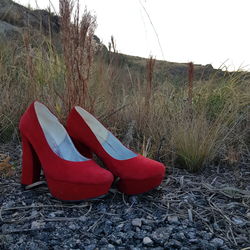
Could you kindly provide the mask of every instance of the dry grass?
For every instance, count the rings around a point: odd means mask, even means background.
[[[95,18],[85,9],[83,16],[80,18],[79,9],[79,1],[77,1],[77,5],[75,9],[75,13],[73,13],[74,9],[74,1],[68,0],[60,0],[61,32],[61,37],[65,67],[66,75],[66,87],[64,96],[62,96],[63,104],[68,113],[74,105],[79,105],[93,112],[94,106],[94,99],[90,96],[88,88],[90,77],[93,58],[94,47],[93,42],[93,37],[96,25]]]
[[[212,162],[219,157],[223,159],[222,149],[234,145],[245,144],[247,136],[247,128],[246,123],[248,106],[250,101],[243,90],[249,90],[248,84],[245,80],[239,79],[235,81],[236,76],[231,79],[214,79],[208,82],[198,83],[194,83],[192,94],[192,102],[190,108],[190,88],[185,86],[180,88],[167,83],[152,91],[152,95],[150,99],[150,113],[144,101],[144,96],[139,89],[134,96],[130,96],[131,105],[123,112],[119,118],[122,124],[128,124],[132,120],[136,121],[136,126],[135,138],[142,143],[136,146],[139,151],[144,152],[145,142],[150,141],[150,149],[149,156],[166,160],[172,164],[176,163],[192,171],[196,171],[207,164]]]
[[[0,98],[1,102],[0,111],[0,141],[3,142],[13,137],[13,133],[16,129],[20,117],[29,103],[36,99],[43,101],[64,121],[69,110],[75,105],[80,105],[92,112],[116,135],[125,141],[129,141],[129,145],[135,150],[147,156],[152,157],[172,165],[177,164],[195,172],[210,163],[231,158],[234,165],[240,164],[249,152],[249,140],[246,135],[249,130],[249,81],[243,73],[230,74],[226,72],[224,77],[211,76],[210,81],[193,81],[194,66],[190,64],[186,85],[177,85],[168,81],[155,83],[154,76],[155,59],[149,58],[145,63],[145,72],[138,72],[125,62],[117,52],[114,38],[112,38],[109,51],[95,53],[95,46],[93,42],[93,36],[96,24],[94,18],[86,9],[81,19],[77,10],[79,6],[73,7],[73,1],[60,0],[60,13],[62,17],[61,50],[56,47],[51,39],[43,36],[38,38],[28,32],[24,34],[23,41],[19,44],[1,45],[0,56]]]

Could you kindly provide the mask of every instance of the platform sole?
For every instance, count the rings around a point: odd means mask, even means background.
[[[61,181],[51,179],[47,178],[47,184],[51,195],[57,199],[64,201],[80,201],[99,197],[108,193],[109,192],[110,184],[94,184],[76,183],[72,183]]]
[[[143,179],[139,180],[131,179],[120,179],[117,183],[118,190],[128,195],[132,195],[144,193],[149,191],[155,188],[160,185],[163,179],[163,176],[161,175],[148,179]]]

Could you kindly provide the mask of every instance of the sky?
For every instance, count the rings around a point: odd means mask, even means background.
[[[249,30],[250,20],[250,0],[80,0],[80,4],[83,10],[85,5],[90,12],[97,17],[97,25],[96,34],[106,46],[109,42],[113,34],[116,44],[117,50],[121,53],[137,56],[146,57],[152,56],[158,59],[174,62],[192,62],[205,65],[210,63],[216,68],[223,67],[232,70],[242,69],[250,71],[250,34]],[[58,0],[16,0],[19,4],[35,7],[45,8],[52,4],[57,12],[59,5]]]

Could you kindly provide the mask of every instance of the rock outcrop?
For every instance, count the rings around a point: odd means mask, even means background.
[[[46,34],[50,33],[58,33],[60,28],[59,21],[59,17],[45,10],[32,10],[14,2],[10,0],[0,0],[0,38],[13,38],[20,35],[23,29],[32,28],[32,30],[38,30]]]
[[[6,38],[15,38],[21,34],[21,32],[20,28],[19,28],[4,21],[1,21],[0,19],[0,37],[1,39]]]

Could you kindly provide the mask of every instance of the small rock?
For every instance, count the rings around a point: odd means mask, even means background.
[[[70,223],[68,227],[72,230],[76,230],[77,228],[75,224],[74,223]]]
[[[51,214],[50,212],[48,216],[52,218],[56,217],[56,216],[55,212],[51,212]]]
[[[135,233],[134,238],[142,240],[142,238],[143,240],[145,236],[146,238],[147,232],[140,230],[140,231]]]
[[[186,240],[186,237],[184,233],[182,232],[178,232],[172,235],[173,240],[174,239],[182,241]]]
[[[115,246],[111,244],[108,244],[106,249],[115,249]]]
[[[220,249],[221,250],[231,250],[233,248],[229,248],[227,245],[223,245]],[[244,248],[243,247],[243,249],[244,249]]]
[[[207,249],[209,245],[209,242],[207,240],[199,239],[199,244],[200,248],[205,249]]]
[[[130,196],[129,199],[130,202],[134,204],[138,204],[138,196]]]
[[[10,226],[7,224],[3,224],[1,228],[2,233],[6,234],[10,232],[11,230]]]
[[[152,227],[151,226],[143,225],[142,225],[141,229],[145,230],[146,231],[152,232]]]
[[[45,243],[40,241],[30,241],[32,242],[28,242],[26,246],[26,249],[34,250],[41,249],[43,250],[47,248]]]
[[[194,238],[193,239],[189,239],[189,241],[191,244],[198,243],[198,239]]]
[[[124,227],[124,224],[122,223],[118,225],[115,227],[118,229],[120,229]]]
[[[87,238],[84,242],[85,245],[91,245],[91,243],[90,239]]]
[[[15,240],[11,234],[7,235],[0,235],[0,249],[2,249],[1,246],[1,241],[4,245],[4,243],[7,245],[9,245],[13,243],[14,241],[15,243]]]
[[[151,225],[155,224],[155,221],[151,219],[144,219],[143,217],[142,222],[143,220],[143,224],[147,225]]]
[[[143,244],[147,246],[153,246],[153,241],[148,237],[144,237],[143,240]]]
[[[104,224],[103,231],[106,235],[110,234],[110,232],[111,232],[113,228],[111,223],[109,222],[111,221],[108,221]]]
[[[84,216],[80,216],[79,219],[81,222],[85,222],[87,220],[86,216],[82,215]]]
[[[151,234],[153,235],[151,235],[153,240],[157,243],[162,245],[169,239],[170,235],[170,234],[167,228],[161,227],[157,229]]]
[[[223,246],[224,242],[222,239],[218,238],[215,238],[211,240],[211,242],[214,246],[218,248],[219,247]]]
[[[201,236],[202,236],[204,240],[208,240],[208,241],[212,239],[213,235],[213,234],[209,232],[209,233],[205,231],[203,231],[201,232]]]
[[[178,235],[180,240],[185,240],[186,238],[184,234],[185,233],[180,232]]]
[[[188,232],[187,235],[189,239],[195,239],[196,237],[196,233],[192,232]]]
[[[126,223],[123,228],[123,231],[126,232],[131,232],[129,231],[133,230],[132,227],[132,223]]]
[[[15,203],[14,201],[10,201],[8,202],[4,204],[3,204],[5,208],[9,208],[13,206]]]
[[[16,217],[20,214],[18,212],[14,212],[16,213],[12,214],[12,217]]]
[[[246,215],[247,218],[250,219],[250,213],[249,211]]]
[[[130,231],[123,235],[124,238],[128,239],[132,239],[134,237],[135,233],[132,231]]]
[[[33,221],[31,224],[31,229],[36,230],[34,229],[39,229],[44,228],[45,224],[45,222],[39,221]]]
[[[31,217],[36,217],[38,215],[38,211],[36,210],[32,210],[31,215]]]
[[[22,238],[20,238],[17,243],[18,244],[19,244],[23,243],[24,239]]]
[[[220,231],[221,229],[219,225],[217,224],[219,223],[213,223],[213,226],[215,230]]]
[[[64,211],[62,210],[58,210],[53,213],[58,216],[62,216],[64,213]]]
[[[176,240],[173,239],[169,241],[168,245],[173,247],[176,248],[181,248],[182,245],[181,242],[180,242]]]
[[[99,244],[104,245],[108,244],[108,240],[107,239],[103,237],[102,239],[101,237],[101,241],[100,239]]]
[[[179,223],[178,217],[176,216],[168,216],[168,222],[172,224],[176,224]]]
[[[106,244],[104,244],[105,245],[110,244],[108,243],[112,244],[116,244],[117,246],[117,242],[118,244],[121,240],[117,237],[120,237],[116,234],[111,234],[108,239]],[[101,240],[99,243],[100,243],[103,245],[104,241],[105,238],[101,238],[103,239],[101,243]],[[120,245],[119,243],[118,245]]]
[[[97,247],[96,246],[95,244],[92,244],[87,246],[83,249],[89,250],[93,250]]]
[[[232,219],[235,224],[241,227],[245,225],[246,223],[247,222],[242,219],[238,217],[233,217]]]
[[[122,240],[120,239],[118,239],[115,241],[116,245],[121,245],[122,244]]]
[[[137,227],[141,227],[142,223],[142,220],[138,218],[132,220],[132,225]]]

